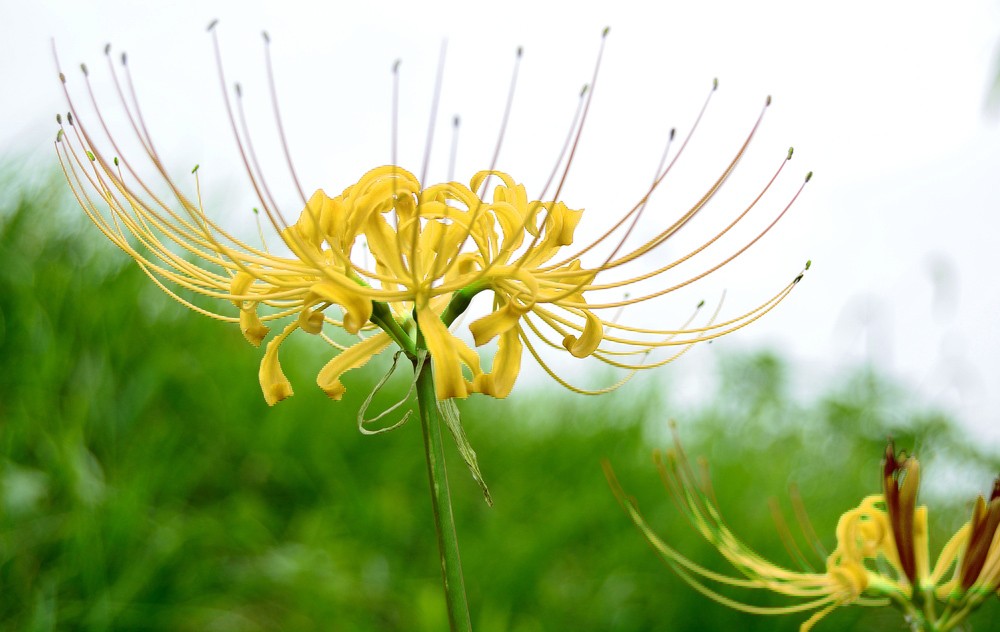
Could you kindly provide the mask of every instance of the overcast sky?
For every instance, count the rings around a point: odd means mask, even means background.
[[[178,2],[164,8],[133,2],[0,2],[0,142],[8,155],[28,156],[38,170],[53,164],[54,112],[65,110],[50,46],[53,38],[77,99],[86,102],[78,64],[87,61],[99,98],[115,110],[103,46],[126,52],[159,150],[181,179],[196,163],[214,214],[231,222],[249,222],[250,195],[230,136],[206,25],[216,17],[229,82],[240,80],[266,168],[293,216],[299,204],[283,170],[268,101],[261,29],[269,31],[283,113],[298,172],[306,187],[336,194],[370,168],[390,161],[391,64],[401,58],[400,163],[420,172],[438,55],[447,40],[444,82],[429,179],[446,178],[451,116],[461,115],[457,180],[489,165],[518,45],[525,47],[514,108],[499,165],[535,192],[544,184],[584,83],[589,81],[604,25],[612,28],[583,144],[563,197],[570,206],[587,208],[579,239],[592,235],[643,195],[671,126],[684,137],[717,76],[721,85],[677,172],[658,197],[648,227],[661,225],[702,194],[748,133],[768,94],[774,98],[757,138],[732,181],[684,241],[666,249],[675,256],[751,200],[792,144],[796,154],[773,193],[749,223],[758,230],[781,208],[810,169],[817,175],[778,227],[740,260],[686,295],[625,316],[666,326],[681,322],[697,297],[713,302],[727,289],[724,315],[749,309],[796,275],[807,258],[815,263],[806,280],[775,312],[705,352],[770,345],[793,357],[812,380],[870,360],[956,414],[982,435],[1000,444],[1000,332],[996,326],[1000,303],[994,256],[1000,206],[1000,122],[984,108],[1000,41],[1000,6],[994,1],[941,2],[804,2],[490,3],[387,2],[371,3]]]

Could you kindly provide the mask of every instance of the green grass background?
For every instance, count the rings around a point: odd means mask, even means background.
[[[123,255],[86,223],[59,181],[24,185],[9,167],[0,184],[0,631],[175,631],[443,630],[447,628],[419,422],[374,438],[359,435],[354,414],[385,365],[348,375],[349,395],[339,404],[326,399],[312,383],[326,353],[304,334],[289,342],[282,358],[297,395],[269,409],[255,379],[261,351],[245,343],[237,328],[201,317],[170,301]],[[673,403],[668,368],[652,379],[599,399],[573,396],[553,384],[521,384],[508,401],[473,398],[461,405],[463,420],[497,505],[489,509],[452,448],[450,475],[474,627],[481,632],[587,631],[796,630],[806,616],[760,617],[731,611],[695,593],[660,562],[617,505],[599,466],[605,457],[661,536],[692,558],[721,571],[726,566],[676,512],[649,458],[654,447],[666,447],[666,419],[676,418],[689,453],[708,457],[723,513],[736,533],[771,559],[790,565],[767,508],[768,498],[779,497],[789,515],[786,490],[795,481],[824,544],[831,549],[837,516],[879,487],[878,466],[886,435],[920,450],[924,477],[974,477],[984,491],[1000,466],[942,414],[912,408],[910,395],[864,369],[826,386],[812,402],[789,398],[786,363],[772,354],[726,357],[712,402],[694,409]],[[923,498],[931,503],[933,556],[952,529],[967,520],[973,496],[950,495],[945,483]],[[904,630],[904,621],[893,611],[849,607],[830,615],[816,630]],[[998,629],[995,599],[972,620],[978,629]],[[406,385],[397,381],[374,401],[375,410],[399,398]],[[783,603],[769,594],[741,595],[763,606]]]

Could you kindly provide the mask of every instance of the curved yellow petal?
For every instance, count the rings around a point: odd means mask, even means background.
[[[842,599],[842,603],[846,603],[854,600],[861,596],[868,585],[868,574],[864,567],[858,562],[854,561],[847,561],[842,564],[828,568],[828,574],[849,596]]]
[[[335,209],[341,202],[330,197],[320,188],[309,199],[299,218],[294,225],[300,238],[307,243],[318,249],[323,241],[325,236],[330,233],[330,229]]]
[[[306,332],[315,335],[321,333],[324,320],[323,312],[318,310],[304,309],[299,313],[298,320],[298,324],[301,329]]]
[[[270,341],[267,347],[259,369],[259,380],[265,400],[270,406],[294,394],[292,386],[282,371],[278,355],[279,347],[291,332],[298,328],[298,322],[292,322],[277,336]]]
[[[502,307],[480,318],[469,324],[469,329],[473,336],[476,346],[482,346],[494,338],[516,327],[519,320],[529,309],[512,300]]]
[[[350,370],[362,367],[373,357],[385,349],[392,340],[385,331],[371,336],[349,347],[332,358],[320,371],[317,377],[317,384],[331,399],[340,400],[347,388],[341,383],[340,378],[343,374]]]
[[[394,230],[382,216],[373,216],[365,225],[365,234],[368,246],[378,265],[384,267],[401,283],[408,283],[411,279],[405,268]]]
[[[247,340],[257,348],[269,331],[268,327],[264,326],[257,313],[255,305],[254,309],[240,309],[240,325],[242,333]]]
[[[583,331],[579,337],[572,334],[566,335],[563,341],[563,346],[574,356],[578,358],[583,358],[588,356],[594,352],[598,347],[603,339],[603,334],[604,330],[602,321],[589,310],[583,310],[586,321]]]
[[[490,373],[477,376],[473,381],[473,390],[497,398],[504,398],[509,395],[515,383],[519,372],[523,347],[517,329],[513,328],[508,330],[501,334],[497,350]]]
[[[455,349],[458,354],[461,363],[468,367],[474,379],[482,374],[480,359],[478,352],[471,348],[462,340],[452,335],[455,341]]]
[[[321,262],[325,259],[323,247],[324,240],[329,246],[349,255],[358,233],[350,229],[348,225],[343,197],[331,198],[320,188],[311,197],[302,211],[297,222],[281,231],[280,236],[289,249],[302,261],[310,265],[321,266]]]
[[[558,228],[552,235],[556,246],[562,246],[571,245],[573,242],[575,230],[583,214],[583,210],[570,210],[563,202],[557,202],[552,210],[552,215],[558,218]]]
[[[312,285],[310,289],[311,293],[320,299],[334,303],[342,307],[344,311],[343,320],[344,329],[351,334],[357,334],[370,318],[372,313],[372,304],[371,300],[358,291],[358,286],[354,281],[338,275],[334,275],[326,281]]]
[[[234,296],[240,296],[247,295],[248,291],[254,280],[254,277],[246,271],[241,270],[230,280],[230,294]],[[232,300],[234,306],[242,309],[244,301],[238,300]]]
[[[432,359],[435,381],[437,400],[468,397],[468,389],[462,370],[462,364],[466,363],[477,374],[482,372],[479,368],[478,355],[461,340],[451,333],[430,306],[417,309],[417,320],[427,349]]]

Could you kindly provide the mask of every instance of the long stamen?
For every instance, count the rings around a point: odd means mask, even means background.
[[[519,338],[535,360],[550,377],[566,389],[579,394],[588,395],[597,395],[606,394],[614,391],[623,386],[634,377],[637,371],[633,370],[620,380],[611,386],[599,389],[591,390],[581,388],[573,385],[556,373],[541,357],[528,338],[525,332],[519,328]],[[525,321],[534,332],[539,335],[537,329],[529,319],[525,317]]]
[[[587,95],[584,102],[579,124],[572,142],[563,172],[552,198],[558,200],[569,174],[573,160],[578,149],[582,134],[591,105],[604,51],[607,36],[610,30],[607,26],[602,32],[601,42],[590,85],[590,89],[586,91]],[[525,252],[514,265],[515,270],[521,267],[529,253],[533,250],[541,237],[543,231],[539,230],[532,240]],[[549,215],[548,209],[542,217],[540,226],[544,226]],[[544,191],[540,198],[544,200]]]
[[[615,248],[600,267],[603,269],[617,254],[624,245],[636,227],[643,213],[647,207],[651,195],[657,187],[663,176],[661,173],[663,171],[666,160],[675,135],[675,129],[671,128],[666,146],[662,155],[649,190],[641,201],[637,208],[635,206],[626,216],[634,214],[634,217],[626,231]]]
[[[545,193],[551,184],[567,147],[570,147],[570,152],[564,172],[553,199],[558,199],[558,195],[568,175],[570,167],[578,145],[592,97],[593,90],[585,86],[580,95],[580,101],[577,113],[570,128],[570,133],[554,169],[539,198],[544,199]],[[512,250],[513,246],[505,247],[487,265],[471,283],[475,283],[484,278],[494,266]],[[515,273],[524,265],[525,261],[537,244],[543,231],[539,230],[513,267]],[[603,54],[605,41],[610,28],[605,28],[602,33],[602,38],[591,84],[591,88],[595,85]],[[540,203],[533,203],[529,207],[519,231],[523,231],[530,221],[534,221],[535,213]],[[546,210],[540,225],[544,226],[550,211]],[[577,117],[580,122],[576,125]]]
[[[580,141],[597,83],[598,76],[604,52],[606,41],[610,28],[606,27],[603,31],[599,50],[590,85],[589,95],[582,113],[579,126],[568,156],[565,169],[552,199],[558,200],[569,174],[572,163],[579,146]]]
[[[246,151],[243,140],[237,128],[237,124],[230,99],[228,95],[227,84],[223,67],[221,52],[216,27],[218,20],[214,20],[208,27],[212,40],[218,75],[224,102],[232,133],[246,172],[262,208],[275,228],[280,231],[288,227],[288,222],[277,209],[273,209],[268,203],[256,178]]]
[[[805,570],[809,572],[815,572],[815,570],[808,562],[795,540],[786,522],[776,499],[771,498],[768,503],[777,532],[789,556]]]
[[[107,175],[117,189],[128,197],[132,204],[136,199],[120,180],[116,179],[106,159],[97,148],[83,122],[77,117],[77,124],[73,125],[73,118],[72,113],[76,111],[65,85],[64,74],[60,71],[64,93],[70,106],[71,111],[67,118],[77,137],[81,147],[92,147],[87,152],[90,161],[94,166],[96,176],[100,178],[100,171]],[[189,240],[200,241],[198,235],[191,233],[184,234],[184,230],[197,230],[181,218],[171,209],[157,199],[158,203],[167,210],[170,215],[182,223],[182,237],[176,237],[172,227],[166,233],[170,238],[180,245],[209,260],[214,259],[211,255],[190,247]],[[87,87],[101,123],[107,134],[107,127],[96,103],[85,66],[82,66]],[[194,213],[193,207],[174,185],[172,181],[168,179],[168,184],[175,193],[182,204],[189,213]],[[197,269],[198,273],[204,272],[185,261],[184,266]],[[111,202],[110,190],[105,195],[106,201]],[[137,177],[137,181],[148,191],[148,187]],[[107,190],[92,182],[96,189],[103,191]],[[58,57],[56,60],[58,68]]]
[[[455,178],[455,170],[457,158],[458,143],[460,124],[460,117],[456,114],[453,118],[451,151],[449,156],[448,179],[449,182],[453,182]]]
[[[516,88],[520,65],[523,54],[523,47],[518,47],[516,55],[516,59],[514,67],[503,114],[493,155],[490,162],[489,171],[494,171],[496,167],[509,120]],[[482,199],[488,190],[488,186],[490,179],[489,175],[482,183],[478,196]]]
[[[824,560],[829,557],[829,553],[823,545],[818,536],[814,528],[807,512],[797,485],[792,484],[789,489],[789,497],[798,523],[803,535],[820,559]]]
[[[786,158],[782,160],[778,168],[764,187],[745,209],[725,227],[705,242],[685,255],[664,266],[625,281],[603,284],[586,284],[580,288],[591,291],[614,288],[624,284],[632,284],[652,278],[668,271],[701,253],[726,234],[733,228],[753,209],[774,183],[793,154],[790,148]],[[606,262],[600,269],[605,271],[624,264]]]
[[[586,86],[580,92],[577,102],[577,106],[566,136],[563,146],[543,189],[537,198],[539,200],[544,199],[545,192],[554,181],[560,165],[571,143],[584,107],[587,101],[588,90]],[[470,284],[477,283],[487,277],[494,267],[505,263],[510,255],[516,248],[516,242],[512,240],[502,244],[496,255],[491,258],[483,269],[479,272],[477,276],[470,280]],[[530,222],[536,221],[535,214],[541,203],[531,203],[522,222],[516,230],[517,234],[521,234]]]
[[[301,185],[291,157],[280,111],[275,83],[272,60],[270,49],[271,40],[267,32],[263,30],[262,35],[264,40],[265,64],[267,73],[269,92],[278,133],[290,175],[304,205],[308,202],[304,189]]]
[[[617,266],[632,260],[663,243],[685,225],[714,197],[728,179],[744,155],[755,135],[771,102],[772,98],[768,97],[759,117],[745,140],[733,158],[719,177],[708,190],[688,212],[671,227],[659,234],[644,245],[618,260],[609,259],[606,265]],[[791,159],[792,151],[789,150],[786,160]]]
[[[471,216],[468,223],[469,227],[455,252],[461,252],[465,246],[484,206],[483,199],[486,195],[488,183],[496,166],[512,108],[519,69],[524,48],[518,47],[516,54],[516,59],[503,115],[492,159],[488,170],[490,174],[483,181],[477,196],[478,200],[475,209],[471,209]],[[436,264],[431,278],[437,278],[447,275],[456,259],[452,259],[447,262],[442,270]],[[459,120],[457,115],[454,120],[455,137],[453,144],[451,161],[452,165],[449,171],[453,172],[457,142],[457,133]],[[453,180],[453,176],[449,174],[449,181]]]
[[[588,305],[591,309],[602,308],[611,308],[640,302],[664,295],[691,284],[711,274],[734,260],[756,243],[774,227],[791,207],[799,196],[805,185],[811,179],[812,173],[810,171],[791,199],[777,216],[762,230],[752,239],[734,253],[711,267],[685,281],[643,296],[634,297],[626,301],[621,301]],[[610,284],[609,287],[618,287],[620,284]]]
[[[281,212],[267,184],[263,171],[260,166],[259,161],[256,154],[247,122],[243,105],[243,96],[241,84],[237,83],[233,85],[240,127],[244,139],[246,144],[247,153],[249,157],[257,178],[260,182],[261,188],[266,196],[269,203],[277,215],[282,216]]]
[[[550,264],[549,268],[557,268],[579,258],[600,244],[624,224],[641,207],[642,201],[648,198],[656,188],[658,188],[684,153],[686,148],[696,132],[718,87],[718,80],[714,79],[712,87],[705,99],[695,120],[678,150],[667,166],[659,171],[657,177],[640,202],[633,206],[631,210],[624,214],[615,224],[599,237],[585,247],[564,258],[557,263]],[[668,147],[673,139],[674,133],[673,128],[669,136]]]
[[[426,183],[434,137],[434,133],[441,93],[443,85],[444,70],[447,48],[447,40],[443,40],[441,46],[438,67],[435,82],[426,142],[420,179],[420,183]]]
[[[402,61],[398,59],[393,63],[392,70],[392,97],[391,120],[391,154],[391,164],[395,166],[399,165],[398,158],[398,136],[399,114],[399,67]]]
[[[252,166],[257,164],[248,152],[252,152],[249,136],[244,139],[238,131],[236,119],[226,86],[226,82],[218,36],[215,28],[217,20],[211,23],[208,28],[212,38],[217,70],[226,109],[233,135],[246,172],[262,208],[275,229],[292,239],[299,249],[309,255],[311,264],[328,275],[334,273],[324,266],[320,260],[316,258],[304,244],[296,231],[282,232],[289,227],[289,223],[277,208],[268,203],[271,198],[263,181],[259,181]],[[358,267],[350,261],[346,254],[334,248],[331,252],[341,260],[348,270],[353,270]],[[317,213],[310,209],[315,219]]]

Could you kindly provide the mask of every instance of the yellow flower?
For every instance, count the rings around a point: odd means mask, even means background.
[[[182,304],[221,321],[238,323],[247,341],[260,346],[275,321],[290,319],[267,343],[258,374],[266,402],[273,404],[294,392],[278,361],[280,347],[296,329],[316,335],[339,351],[316,377],[319,387],[335,400],[345,393],[340,377],[396,343],[412,360],[425,350],[433,365],[437,399],[462,398],[476,392],[506,398],[516,383],[525,349],[561,384],[577,392],[598,393],[617,388],[637,371],[669,363],[693,344],[737,330],[769,311],[791,291],[801,274],[760,305],[736,317],[694,325],[694,315],[678,328],[639,327],[617,322],[622,309],[663,296],[699,280],[733,260],[769,230],[798,196],[797,192],[767,226],[741,248],[681,282],[649,289],[664,274],[698,255],[728,232],[754,208],[792,156],[790,151],[763,190],[721,231],[672,262],[629,272],[640,259],[648,259],[711,201],[743,156],[761,121],[759,119],[728,165],[699,200],[668,227],[626,248],[651,197],[671,169],[659,167],[653,183],[612,227],[592,243],[569,251],[584,213],[559,200],[594,92],[584,91],[566,143],[570,151],[554,194],[530,198],[524,185],[492,167],[474,174],[467,185],[455,181],[428,185],[397,164],[373,168],[336,197],[318,190],[306,199],[297,220],[290,224],[276,206],[259,169],[240,110],[237,141],[263,210],[289,254],[276,254],[238,239],[210,219],[202,207],[197,168],[193,171],[198,195],[191,197],[171,179],[157,154],[135,100],[118,95],[157,177],[177,202],[166,202],[139,176],[137,162],[110,157],[120,149],[95,102],[97,126],[81,121],[68,89],[69,127],[60,126],[56,151],[77,200],[101,231],[135,260],[157,285]],[[590,358],[627,372],[623,379],[607,388],[589,392],[571,385],[544,362],[537,343],[579,358]],[[465,343],[455,323],[480,293],[492,294],[489,311],[467,324],[476,348],[498,341],[491,367],[483,368],[479,350]],[[326,325],[361,338],[345,346],[326,334]],[[188,299],[191,293],[222,301],[206,306]],[[107,146],[97,142],[98,131],[111,140]],[[112,64],[115,86],[121,84]],[[655,353],[680,348],[661,357]]]
[[[612,489],[638,528],[673,570],[696,590],[726,606],[749,613],[775,615],[817,610],[799,628],[806,632],[836,607],[848,605],[882,606],[890,604],[903,611],[915,630],[948,631],[963,622],[968,615],[1000,587],[1000,477],[995,481],[990,501],[978,497],[971,521],[959,529],[943,549],[932,571],[929,566],[926,506],[915,506],[920,468],[916,458],[896,454],[890,442],[884,463],[883,493],[865,498],[859,506],[844,513],[836,526],[837,547],[826,561],[825,573],[792,571],[764,559],[740,541],[723,521],[704,465],[697,475],[680,446],[675,434],[676,448],[668,453],[666,464],[658,453],[654,456],[664,483],[691,523],[739,573],[739,577],[716,572],[692,562],[658,537],[640,514],[634,500],[627,497],[607,463],[604,468]],[[760,607],[731,598],[710,587],[712,583],[747,589],[769,590],[801,602],[777,607]],[[777,523],[784,539],[791,540],[783,521]],[[804,512],[797,512],[806,522],[802,529],[812,532]]]

